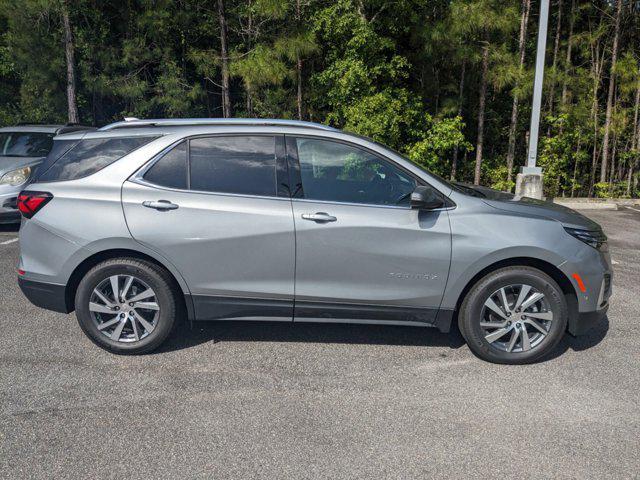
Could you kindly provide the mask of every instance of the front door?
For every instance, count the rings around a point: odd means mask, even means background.
[[[134,238],[166,257],[183,276],[191,291],[197,319],[257,319],[292,320],[295,258],[294,228],[289,195],[278,191],[279,162],[284,162],[284,140],[282,136],[235,135],[202,137],[188,139],[172,148],[135,179],[124,183],[122,197],[127,223]]]
[[[292,201],[296,233],[295,321],[342,321],[429,324],[433,322],[443,296],[449,268],[451,252],[451,236],[447,211],[420,211],[409,208],[410,195],[418,182],[414,177],[392,162],[357,146],[331,140],[308,137],[287,137],[287,151],[294,183],[301,182]]]

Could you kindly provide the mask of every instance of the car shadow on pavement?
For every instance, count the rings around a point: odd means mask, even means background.
[[[574,351],[582,351],[596,346],[607,336],[610,324],[607,316],[590,330],[583,335],[575,337],[567,333],[556,348],[545,360],[546,361],[556,358],[570,349]]]
[[[176,334],[172,335],[158,351],[157,353],[185,349],[209,342],[289,342],[382,345],[422,346],[443,346],[456,349],[464,345],[464,341],[456,328],[449,334],[441,333],[435,328],[353,324],[323,324],[280,322],[211,321],[213,322],[195,322],[192,327],[188,323]]]
[[[451,333],[442,333],[433,328],[353,324],[323,324],[283,322],[261,322],[227,321],[194,322],[192,326],[184,320],[177,333],[173,335],[158,349],[157,353],[187,349],[204,343],[239,342],[287,342],[410,346],[436,346],[457,349],[466,344],[457,328],[452,328]],[[551,354],[542,361],[548,361],[560,356],[568,350],[579,351],[586,350],[599,344],[607,335],[609,328],[609,320],[606,316],[598,325],[584,335],[577,337],[566,334]]]

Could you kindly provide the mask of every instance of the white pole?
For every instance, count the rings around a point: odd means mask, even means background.
[[[537,152],[539,132],[540,115],[543,85],[544,72],[549,10],[549,0],[541,0],[537,46],[537,50],[533,97],[530,128],[529,145],[526,169],[525,173],[541,173],[541,169],[536,168]]]

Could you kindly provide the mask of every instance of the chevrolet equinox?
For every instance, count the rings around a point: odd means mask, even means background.
[[[499,363],[521,364],[537,361],[554,349],[566,331],[578,336],[607,313],[612,271],[606,237],[599,225],[571,210],[549,203],[442,180],[375,141],[319,124],[281,120],[204,119],[154,120],[127,119],[93,131],[58,135],[34,182],[17,198],[22,216],[18,278],[22,291],[34,305],[60,312],[75,311],[81,328],[94,343],[117,354],[138,354],[156,349],[171,332],[179,317],[195,320],[253,320],[430,326],[447,333],[455,323],[472,351],[482,359]]]

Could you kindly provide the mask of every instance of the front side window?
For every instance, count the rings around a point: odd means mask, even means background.
[[[150,142],[157,137],[116,137],[114,138],[104,138],[81,140],[57,160],[45,171],[40,175],[38,180],[42,182],[51,181],[74,180],[88,176],[102,169],[135,150]]]
[[[415,189],[416,181],[409,175],[387,161],[360,148],[328,140],[308,138],[297,138],[296,141],[300,166],[304,198],[313,200],[395,206],[409,206],[411,192]]]
[[[17,157],[43,157],[47,155],[52,147],[54,134],[44,133],[18,132],[6,132],[0,134],[0,156]]]
[[[189,150],[190,170],[190,182],[192,190],[262,196],[276,196],[276,165],[275,138],[268,136],[231,136],[227,137],[215,136],[216,137],[197,138],[190,140]]]

